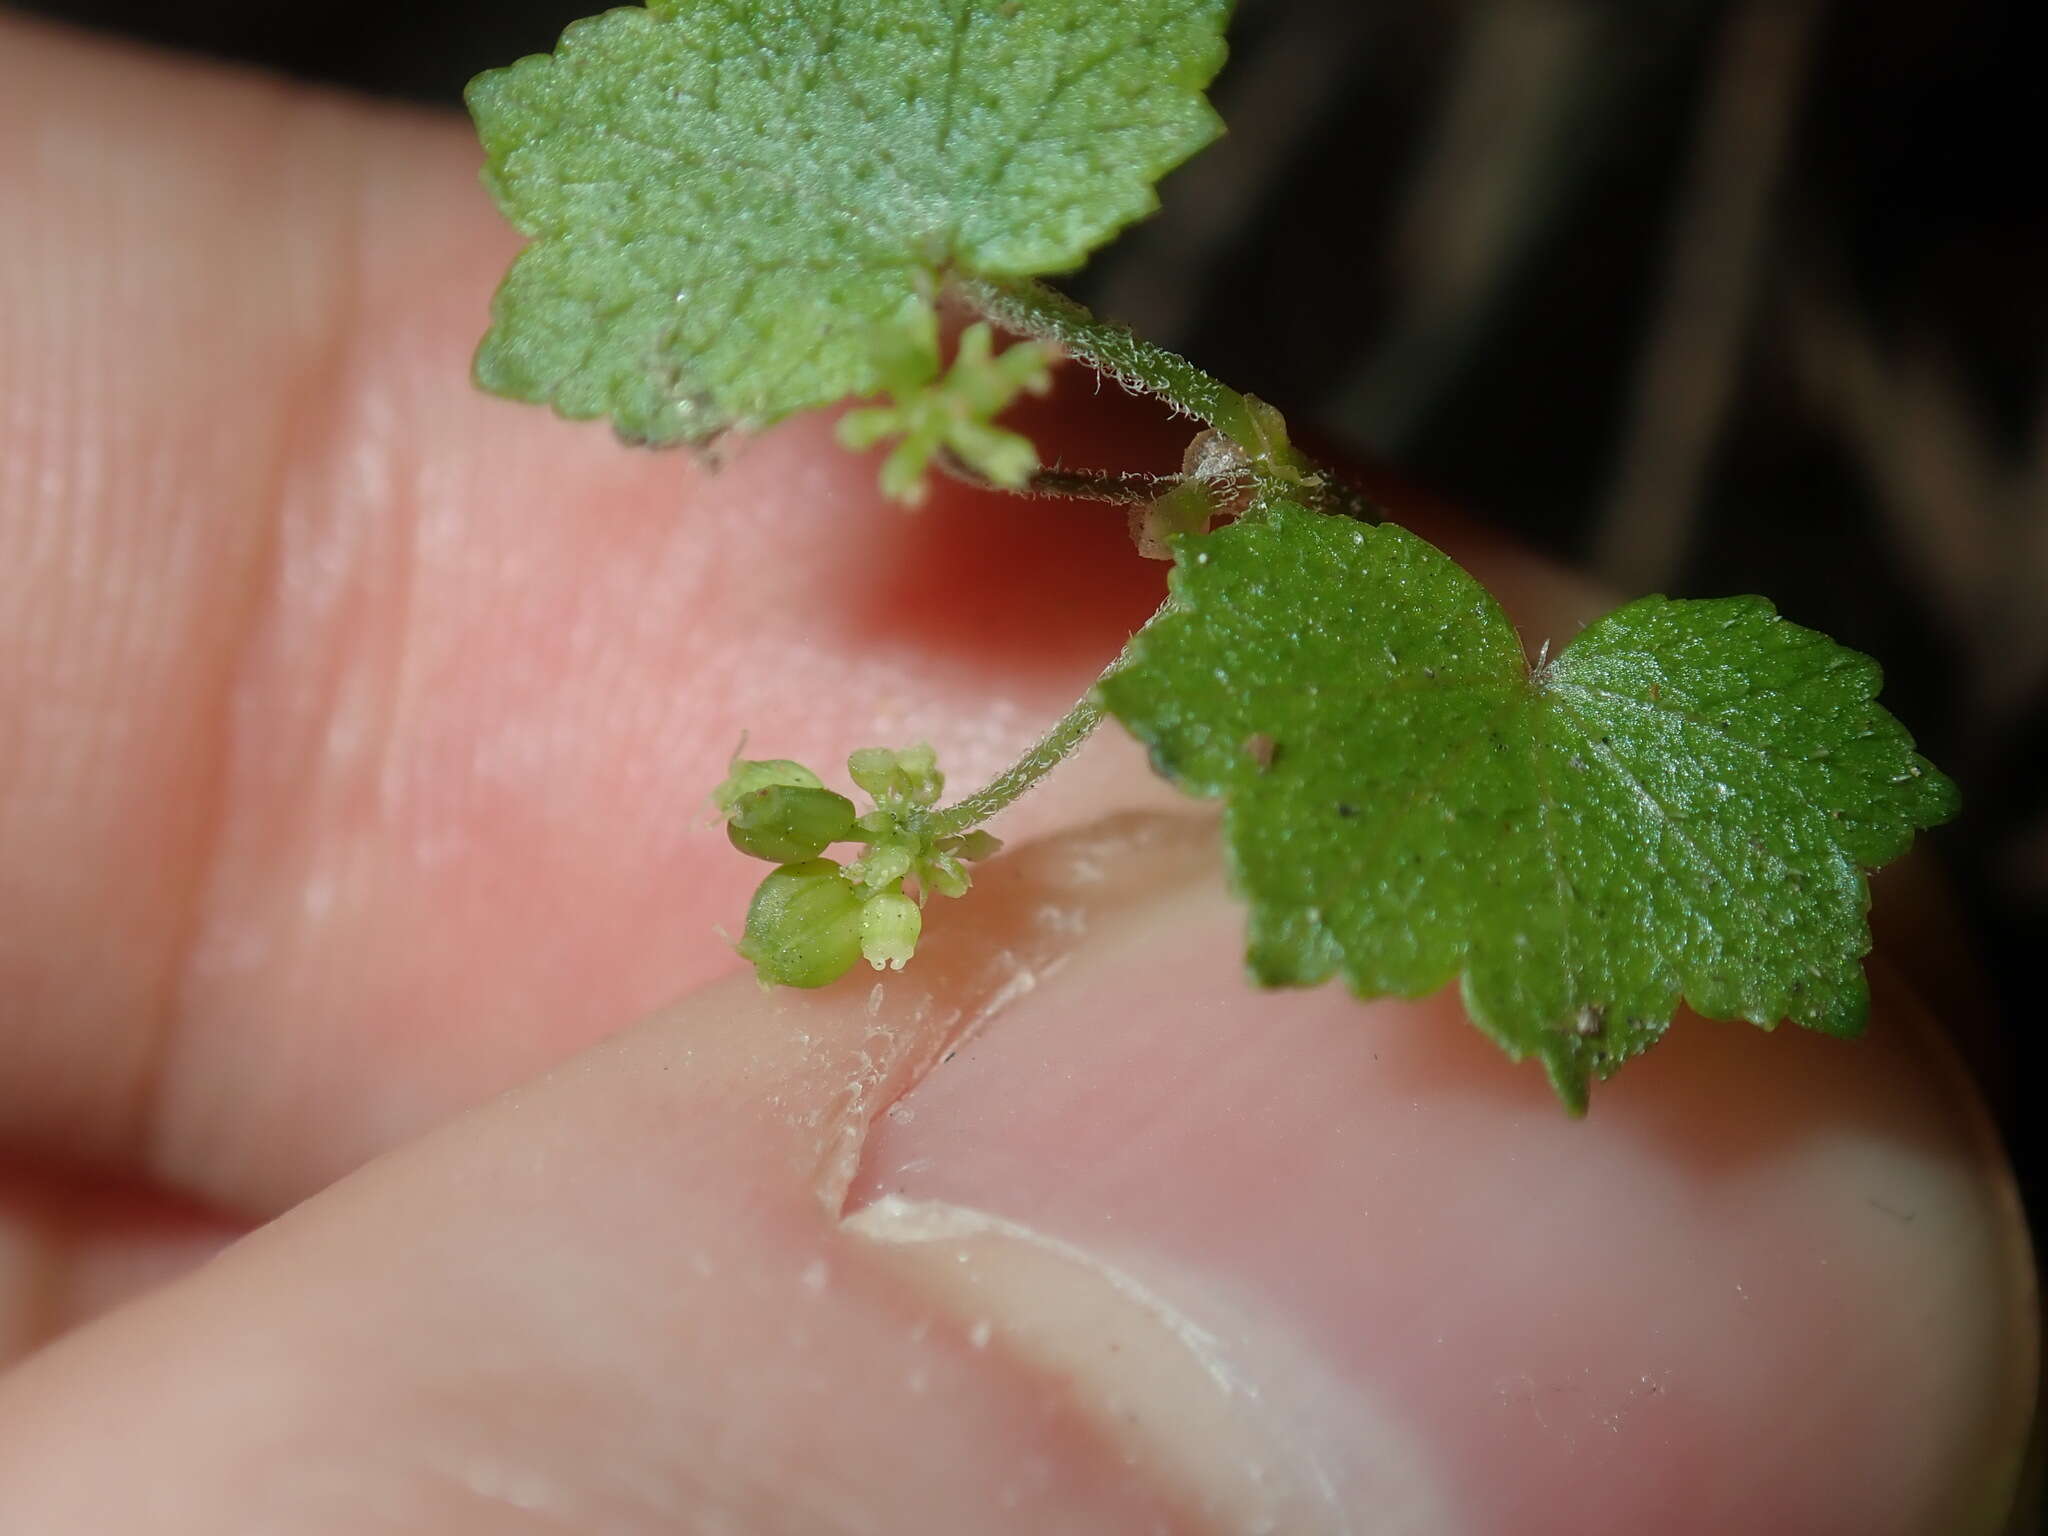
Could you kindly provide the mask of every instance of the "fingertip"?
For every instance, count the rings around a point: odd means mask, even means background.
[[[2009,1495],[2036,1389],[2031,1256],[2007,1166],[1972,1092],[1909,995],[1882,973],[1871,1031],[1859,1042],[1681,1018],[1665,1042],[1596,1090],[1584,1121],[1562,1113],[1533,1065],[1512,1066],[1466,1023],[1452,998],[1360,1005],[1333,990],[1255,994],[1238,977],[1242,920],[1211,873],[1164,883],[1150,913],[1077,950],[877,1126],[851,1203],[883,1210],[879,1228],[978,1223],[1117,1278],[1074,1284],[1076,1295],[1136,1288],[1170,1309],[1181,1336],[1207,1339],[1224,1395],[1255,1396],[1270,1439],[1322,1451],[1293,1469],[1296,1529],[1338,1529],[1397,1493],[1430,1530],[1912,1533],[1982,1529],[1998,1489]],[[1000,1279],[960,1296],[960,1267],[1001,1270],[998,1257],[897,1239],[905,1271],[1004,1326]],[[1241,1423],[1181,1448],[1172,1465],[1221,1500],[1237,1496],[1213,1479],[1262,1455]],[[1069,1337],[1037,1307],[1018,1326],[1060,1360],[1100,1306],[1081,1299]],[[1114,1360],[1096,1360],[1095,1401],[1128,1400],[1134,1388]],[[1348,1424],[1335,1445],[1314,1430]]]

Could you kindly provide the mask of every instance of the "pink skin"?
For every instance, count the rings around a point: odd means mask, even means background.
[[[32,1355],[0,1381],[0,1530],[1112,1531],[1279,1528],[1443,1531],[1945,1531],[1983,1528],[2032,1411],[2031,1269],[1999,1155],[1903,985],[1886,981],[1864,1046],[1691,1023],[1572,1122],[1438,1002],[1376,1005],[1244,989],[1208,834],[1110,741],[1003,830],[1023,838],[1114,807],[1168,806],[1177,818],[1086,830],[1006,861],[869,1011],[866,978],[816,997],[761,996],[719,940],[755,874],[704,821],[701,797],[737,740],[826,765],[852,745],[930,737],[962,785],[996,767],[1079,692],[1159,586],[1100,512],[941,495],[915,520],[874,505],[870,471],[801,422],[748,446],[724,473],[644,455],[459,387],[491,276],[515,245],[473,189],[474,152],[459,127],[100,49],[39,26],[0,29],[0,1088],[0,1349]],[[1175,430],[1121,403],[1091,431],[1070,383],[1034,425],[1082,462],[1171,464]],[[1490,543],[1461,539],[1531,635],[1568,636],[1586,596]],[[983,1236],[911,1241],[901,1217],[951,1209],[985,1221]],[[653,1023],[485,1105],[682,991]],[[187,1279],[198,1257],[305,1201]]]

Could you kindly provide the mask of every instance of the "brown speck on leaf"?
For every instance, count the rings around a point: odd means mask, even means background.
[[[1260,772],[1265,772],[1271,767],[1277,748],[1274,738],[1264,733],[1254,733],[1243,742],[1242,750]]]
[[[1654,681],[1649,685],[1648,694],[1649,701],[1653,703],[1658,702],[1661,697],[1661,685]]]
[[[1590,1005],[1579,1010],[1573,1023],[1573,1032],[1582,1038],[1593,1038],[1599,1036],[1604,1028],[1605,1010],[1599,1007]]]

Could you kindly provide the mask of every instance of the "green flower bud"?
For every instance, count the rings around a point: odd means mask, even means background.
[[[818,859],[779,867],[763,880],[750,905],[738,953],[755,966],[757,978],[765,985],[779,984],[802,988],[822,987],[844,975],[863,955],[864,914],[861,898],[833,860]]]
[[[896,884],[912,872],[914,860],[911,850],[899,844],[889,844],[876,847],[849,867],[848,873],[857,883],[877,891]]]
[[[852,753],[846,762],[849,774],[857,786],[877,800],[900,793],[902,788],[896,753],[885,748],[863,748]]]
[[[913,955],[921,930],[921,913],[917,904],[898,891],[874,896],[866,902],[861,915],[860,952],[875,969],[901,969]]]
[[[849,837],[854,827],[855,808],[849,799],[823,787],[775,784],[746,793],[730,807],[728,833],[733,846],[747,855],[781,864],[796,863],[817,858],[830,845]]]
[[[952,853],[941,851],[932,854],[919,865],[919,879],[925,891],[950,898],[962,897],[970,887],[971,879],[960,859]]]
[[[712,800],[720,815],[729,815],[741,798],[758,790],[779,786],[810,788],[822,788],[822,782],[817,775],[801,764],[788,760],[745,760],[736,758],[730,763],[728,777],[713,791]]]
[[[919,744],[899,752],[883,748],[865,748],[852,753],[848,760],[848,770],[856,785],[879,802],[906,799],[919,806],[929,806],[936,802],[943,790],[945,776],[937,769],[935,750],[927,744]]]
[[[904,785],[904,792],[918,806],[934,805],[944,790],[945,777],[938,769],[935,749],[927,743],[921,743],[896,754],[898,770]]]

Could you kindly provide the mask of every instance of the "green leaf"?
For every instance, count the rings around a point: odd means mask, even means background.
[[[1130,659],[1100,686],[1104,703],[1149,747],[1160,770],[1193,793],[1227,797],[1226,834],[1235,885],[1250,904],[1250,970],[1264,984],[1313,984],[1340,972],[1359,995],[1423,996],[1460,974],[1469,1016],[1515,1057],[1539,1057],[1569,1108],[1583,1110],[1590,1081],[1655,1043],[1682,999],[1704,1016],[1854,1033],[1866,1014],[1867,871],[1903,853],[1914,832],[1954,813],[1954,786],[1913,752],[1907,732],[1873,700],[1881,679],[1876,663],[1779,617],[1763,598],[1636,601],[1601,620],[1534,671],[1499,606],[1444,554],[1396,526],[1369,527],[1277,501],[1218,533],[1178,540],[1173,602],[1133,643]]]
[[[533,240],[502,285],[476,367],[483,387],[579,418],[610,416],[623,436],[654,443],[694,441],[878,388],[877,353],[898,344],[906,298],[928,301],[947,276],[1014,277],[1070,269],[1123,226],[1156,207],[1152,183],[1220,131],[1202,92],[1222,61],[1226,0],[660,0],[574,24],[554,51],[478,77],[467,94],[488,158],[486,181],[509,218]]]

